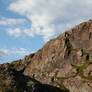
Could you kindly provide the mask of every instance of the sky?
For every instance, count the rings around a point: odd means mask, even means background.
[[[43,47],[47,41],[54,38],[65,31],[82,22],[92,19],[92,0],[0,0],[0,63],[10,62],[19,59],[23,59],[24,56],[37,51]]]

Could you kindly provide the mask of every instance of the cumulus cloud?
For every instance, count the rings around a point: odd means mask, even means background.
[[[76,24],[77,24],[86,20],[91,19],[92,15],[92,11],[91,13],[92,7],[92,1],[90,0],[17,0],[16,2],[12,2],[8,8],[10,10],[17,13],[27,17],[32,23],[31,27],[30,25],[30,30],[23,31],[30,36],[41,35],[44,39],[45,41],[50,39],[52,37],[57,33],[62,32],[68,29]]]
[[[6,54],[9,52],[5,49],[0,49],[0,60],[4,60],[6,56]]]
[[[14,58],[15,57],[16,58],[22,57],[24,56],[30,54],[30,51],[28,49],[25,49],[25,48],[19,48],[19,49],[18,48],[4,49],[3,48],[0,48],[0,61],[3,61],[6,60],[8,57],[13,57]],[[32,53],[32,52],[31,53]],[[0,63],[1,63],[1,62]]]
[[[22,32],[28,36],[34,37],[34,33],[35,35],[34,30],[30,29],[26,29]]]
[[[23,48],[19,48],[21,49],[14,49],[11,51],[9,52],[8,50],[9,54],[8,52],[9,56],[11,54],[16,54],[20,56],[28,55],[30,53],[27,49]]]
[[[8,35],[16,37],[25,36],[23,35],[34,37],[35,33],[32,29],[27,29],[29,28],[24,29],[18,28],[8,28],[8,29],[4,31],[6,31]]]
[[[8,18],[2,17],[2,19],[0,21],[0,26],[9,26],[13,25],[22,24],[27,20],[23,19],[19,19],[13,18]]]
[[[9,35],[12,36],[18,37],[22,35],[22,30],[18,28],[14,28],[16,29],[8,29],[6,30]]]
[[[16,54],[20,56],[28,55],[30,53],[27,49],[23,48],[17,49],[1,49],[0,47],[0,53],[3,55],[16,55]]]

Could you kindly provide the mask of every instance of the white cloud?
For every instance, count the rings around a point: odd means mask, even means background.
[[[19,48],[21,49],[13,49],[12,52],[11,50],[9,54],[16,54],[20,56],[28,55],[30,53],[27,49],[23,48]]]
[[[23,33],[29,36],[34,37],[34,30],[30,29],[26,29],[22,32],[25,32]]]
[[[8,52],[8,50],[6,49],[0,49],[0,53],[2,53],[7,54]]]
[[[8,18],[2,17],[2,19],[0,21],[0,26],[6,26],[9,25],[7,26],[15,25],[22,24],[27,20],[23,19],[19,19],[13,18]]]
[[[0,49],[0,53],[2,53],[4,55],[17,55],[21,56],[28,55],[30,53],[27,49],[23,48],[19,48],[21,49]]]
[[[92,18],[92,11],[91,13],[92,7],[92,1],[90,0],[18,0],[15,2],[11,3],[9,7],[7,8],[12,11],[20,14],[27,17],[32,23],[31,28],[26,31],[23,31],[30,36],[41,35],[43,36],[41,37],[43,37],[45,41],[49,39],[55,35],[57,33],[65,31],[65,30],[70,28],[71,26],[75,26],[74,25],[89,19]]]
[[[29,36],[34,37],[35,33],[33,29],[32,31],[32,27],[31,29],[26,28],[28,29],[15,28],[10,28],[6,30],[5,31],[11,36],[18,37],[26,35]]]
[[[16,29],[8,29],[6,30],[9,35],[13,36],[18,37],[22,35],[22,30],[18,28],[14,28]]]
[[[23,48],[16,49],[18,48],[5,49],[0,48],[0,61],[4,61],[3,62],[4,64],[5,61],[3,60],[7,60],[9,57],[14,58],[12,60],[15,58],[19,59],[18,58],[20,59],[20,57],[24,57],[24,56],[29,54],[34,52],[30,52],[30,50]],[[0,62],[0,63],[1,63],[1,62]]]
[[[8,50],[6,49],[0,49],[0,60],[4,60],[5,59],[7,54],[8,54]]]

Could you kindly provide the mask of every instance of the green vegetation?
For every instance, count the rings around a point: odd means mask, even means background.
[[[22,62],[17,62],[16,65],[16,67],[21,66],[23,66]]]
[[[3,80],[5,80],[5,77],[0,75],[0,81]]]
[[[70,92],[69,89],[67,89],[64,85],[60,85],[60,89],[64,92]]]
[[[91,21],[87,21],[89,22],[85,23],[84,27],[87,27],[88,28],[91,23]]]
[[[70,78],[73,77],[79,76],[83,78],[88,80],[92,80],[92,76],[84,76],[83,71],[83,70],[87,68],[90,63],[92,63],[92,60],[86,60],[83,65],[79,66],[73,65],[74,68],[76,68],[77,72],[76,74],[68,77],[56,77],[56,79],[61,79],[65,80]]]
[[[72,37],[69,33],[67,37],[65,37],[65,41],[66,40],[72,39],[70,38]]]
[[[88,53],[84,51],[81,53],[84,55],[88,55]]]
[[[73,47],[69,40],[72,36],[70,34],[66,33],[66,37],[64,38],[66,43],[67,49],[70,50],[73,48]]]
[[[90,25],[87,23],[83,26],[88,27]]]
[[[58,85],[62,92],[70,92],[68,88],[67,88],[62,84],[60,84],[56,82],[57,86]]]
[[[84,78],[88,80],[92,80],[92,76],[84,76]]]
[[[0,87],[0,91],[3,92],[21,92],[21,90],[14,88],[6,87],[2,87],[1,89]]]
[[[69,78],[71,77],[54,77],[57,79],[63,79],[64,80]]]
[[[67,33],[66,33],[65,34],[64,40],[67,41],[73,37],[69,34]]]
[[[77,69],[76,77],[78,75],[85,79],[90,80],[92,80],[92,76],[84,76],[83,71],[83,70],[87,68],[90,63],[92,63],[92,60],[86,60],[84,64],[80,66],[74,66],[76,65],[72,66]]]
[[[5,76],[0,75],[0,83],[4,83],[5,79],[6,80]]]
[[[82,80],[82,83],[86,83],[88,81],[86,80]]]
[[[81,48],[71,48],[72,51],[77,51],[81,50]]]
[[[71,43],[68,43],[67,45],[67,49],[70,50],[72,50],[73,47]]]

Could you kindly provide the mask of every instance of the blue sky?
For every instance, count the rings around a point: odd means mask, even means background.
[[[22,59],[24,56],[37,51],[38,50],[49,40],[55,37],[74,26],[82,22],[92,19],[92,1],[90,0],[0,0],[0,63],[10,62],[17,59]]]

